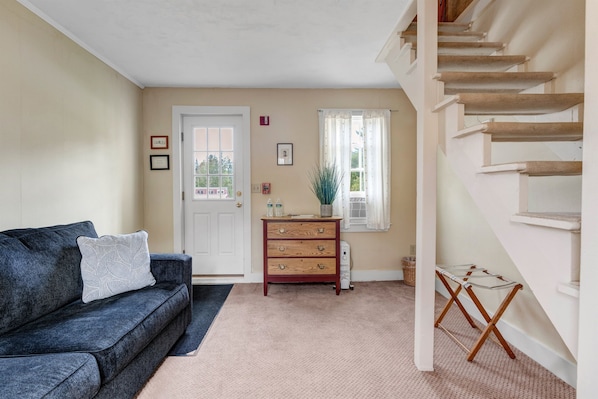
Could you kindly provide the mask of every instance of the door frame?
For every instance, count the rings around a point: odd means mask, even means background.
[[[243,171],[243,205],[244,209],[243,216],[243,276],[225,277],[193,277],[198,282],[229,283],[249,281],[251,277],[251,194],[250,123],[250,106],[172,106],[172,160],[173,182],[173,236],[174,252],[182,254],[184,243],[184,229],[183,182],[182,161],[183,163],[182,146],[183,118],[187,116],[221,116],[234,115],[242,117],[243,137],[243,161],[242,165]]]

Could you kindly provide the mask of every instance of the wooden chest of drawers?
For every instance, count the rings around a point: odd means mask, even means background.
[[[273,282],[332,282],[336,284],[336,295],[340,293],[340,218],[320,218],[316,217],[308,218],[263,217],[264,281],[264,295],[268,294],[268,283]]]

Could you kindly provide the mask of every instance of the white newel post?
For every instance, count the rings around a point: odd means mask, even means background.
[[[417,114],[417,185],[416,260],[415,326],[414,347],[414,359],[416,367],[422,371],[433,371],[435,274],[436,256],[436,175],[438,136],[438,116],[432,112],[437,100],[436,83],[433,77],[437,70],[437,26],[438,0],[417,0],[417,16],[418,20],[417,41],[417,86],[422,90],[416,106]]]

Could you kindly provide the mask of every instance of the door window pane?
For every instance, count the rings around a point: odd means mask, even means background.
[[[194,164],[194,200],[230,200],[234,199],[234,174],[233,127],[196,127],[193,132]]]

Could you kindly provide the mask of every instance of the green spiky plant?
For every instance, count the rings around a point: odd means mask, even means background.
[[[322,205],[330,205],[334,202],[342,181],[342,175],[338,170],[334,164],[328,165],[322,165],[318,164],[310,171],[308,176],[311,184],[311,189]]]

